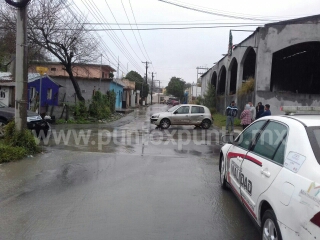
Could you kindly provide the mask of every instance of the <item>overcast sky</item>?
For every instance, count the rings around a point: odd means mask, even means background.
[[[230,1],[196,0],[167,0],[165,1],[191,8],[195,8],[204,11],[221,13],[225,15],[234,15],[246,18],[260,19],[255,21],[231,18],[208,14],[176,6],[157,0],[68,0],[77,5],[71,8],[75,11],[80,10],[88,19],[89,23],[104,23],[100,25],[87,25],[96,29],[100,28],[125,29],[137,28],[135,23],[142,24],[175,24],[182,23],[187,25],[138,25],[139,29],[154,28],[188,27],[211,26],[218,23],[230,23],[259,24],[271,22],[275,20],[283,20],[319,14],[320,0],[270,0],[266,1],[256,0]],[[103,64],[109,64],[116,69],[118,56],[120,61],[120,75],[132,70],[136,71],[143,76],[145,75],[145,66],[142,62],[151,61],[148,71],[148,78],[151,72],[155,72],[155,79],[161,81],[161,86],[166,86],[173,76],[181,78],[188,83],[196,82],[197,76],[197,67],[205,67],[209,68],[226,54],[230,29],[249,30],[256,30],[256,26],[250,27],[237,27],[192,29],[182,30],[142,30],[138,31],[118,30],[93,32],[102,37],[102,47],[99,49],[103,55]],[[251,32],[233,32],[233,43],[236,44],[248,36]],[[200,23],[213,23],[204,25],[194,25]],[[269,21],[260,21],[267,18]],[[125,25],[130,21],[131,25]],[[114,25],[117,21],[120,25]]]

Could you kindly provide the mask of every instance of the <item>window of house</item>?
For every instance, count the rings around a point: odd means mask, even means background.
[[[56,71],[56,68],[51,68],[51,71]]]
[[[49,99],[47,100],[52,99],[52,89],[50,88],[48,89],[47,90],[47,99]]]
[[[106,73],[102,72],[102,78],[105,78],[105,74]]]
[[[31,87],[29,91],[30,96],[30,100],[31,99],[35,98],[36,94],[36,90],[35,87]]]

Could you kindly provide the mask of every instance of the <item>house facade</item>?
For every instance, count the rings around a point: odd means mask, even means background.
[[[49,106],[57,106],[58,104],[59,88],[62,86],[57,83],[50,77],[46,75],[42,76],[38,74],[29,74],[28,83],[28,109],[30,109],[34,111],[38,108],[40,101],[41,111],[41,112],[45,112],[45,108]]]
[[[13,107],[14,107],[15,101],[15,83],[12,74],[9,72],[0,72],[0,102],[8,106]]]
[[[110,77],[115,70],[108,65],[86,64],[74,64],[73,69],[72,67],[74,77],[75,77],[80,87],[81,93],[85,100],[91,99],[95,91],[99,91],[98,90],[104,94],[113,89],[117,89],[119,93],[119,89],[115,86],[111,87],[113,85],[117,85],[112,83],[113,79]],[[29,67],[28,72],[35,72],[37,66],[47,67],[48,71],[47,75],[54,78],[56,83],[62,86],[59,91],[58,102],[60,103],[64,102],[65,103],[75,104],[78,100],[72,83],[67,72],[64,70],[64,66],[62,64],[54,62],[41,62],[37,63],[34,63]]]

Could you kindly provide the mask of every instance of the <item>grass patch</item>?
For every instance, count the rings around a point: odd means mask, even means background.
[[[214,120],[213,124],[218,127],[221,128],[226,126],[226,118],[228,117],[219,113],[214,113],[216,114],[212,114],[212,116]],[[235,118],[234,121],[234,126],[241,126],[241,120],[237,118]]]
[[[25,148],[21,147],[14,147],[2,144],[4,143],[2,142],[0,142],[0,163],[8,162],[22,159],[23,158],[28,154],[28,152]]]

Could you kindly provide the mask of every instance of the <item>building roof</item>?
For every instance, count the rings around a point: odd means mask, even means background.
[[[116,70],[111,67],[110,65],[102,64],[83,63],[72,63],[72,66],[91,66],[98,67],[109,68],[111,72],[115,72]],[[39,62],[36,61],[32,62],[32,64],[36,64],[51,65],[63,65],[59,62]]]
[[[15,81],[11,73],[9,72],[0,72],[0,86],[15,86]],[[39,79],[40,78],[40,74],[38,73],[28,73],[28,82],[32,82]],[[49,79],[53,82],[60,87],[62,87],[61,85],[57,83],[50,77],[46,75],[42,76],[45,77]]]
[[[266,27],[274,25],[279,25],[296,24],[303,23],[311,21],[312,22],[316,23],[320,23],[320,15],[311,15],[313,16],[309,16],[300,18],[286,20],[272,23],[269,23],[265,25]]]
[[[0,82],[4,82],[13,81],[13,77],[11,72],[0,72]]]
[[[38,73],[28,73],[28,81],[29,83],[37,80],[40,79],[41,75]],[[45,75],[41,77],[46,78],[50,80],[54,83],[60,87],[61,87],[63,86],[59,84],[54,81],[50,76],[46,75]]]

